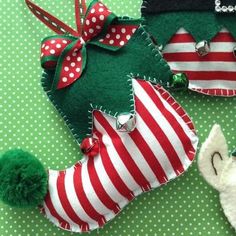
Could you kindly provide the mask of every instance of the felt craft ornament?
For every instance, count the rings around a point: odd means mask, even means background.
[[[174,73],[184,72],[189,80],[189,89],[204,94],[216,96],[224,96],[228,97],[236,95],[236,15],[235,11],[236,7],[236,1],[234,0],[179,0],[148,0],[143,1],[142,14],[146,19],[145,23],[148,31],[152,34],[162,51],[163,56]]]
[[[199,169],[206,181],[214,188],[219,191],[220,201],[225,214],[232,226],[236,229],[236,213],[235,209],[236,199],[235,201],[236,195],[236,153],[234,152],[230,158],[228,155],[228,151],[227,142],[225,138],[219,125],[214,125],[210,133],[208,138],[202,146],[199,154],[198,163]]]
[[[75,232],[87,232],[101,227],[116,216],[129,202],[142,193],[158,187],[179,176],[189,167],[194,158],[198,141],[192,122],[186,113],[162,86],[172,89],[177,88],[186,88],[187,82],[182,74],[173,74],[139,21],[130,19],[126,17],[118,18],[102,3],[98,1],[93,1],[85,12],[86,7],[83,1],[75,1],[77,25],[77,31],[72,29],[30,1],[26,0],[27,5],[36,16],[59,35],[49,37],[43,40],[41,48],[41,62],[44,69],[42,85],[49,98],[60,113],[76,139],[80,145],[83,155],[82,160],[66,170],[61,171],[49,170],[47,175],[37,160],[31,155],[18,150],[6,153],[0,160],[0,196],[3,201],[13,206],[41,205],[41,210],[51,222],[63,229]],[[82,6],[84,18],[80,16],[78,6]]]

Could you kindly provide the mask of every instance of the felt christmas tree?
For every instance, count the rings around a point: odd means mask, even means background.
[[[235,96],[236,94],[236,40],[236,15],[235,11],[236,7],[236,1],[232,0],[198,0],[194,1],[186,0],[149,0],[143,1],[142,14],[146,19],[145,23],[149,32],[153,35],[162,51],[163,56],[169,64],[174,73],[184,72],[189,80],[189,89],[202,93],[210,95],[223,96]]]
[[[42,80],[42,85],[50,100],[62,116],[79,144],[83,155],[82,159],[71,167],[63,171],[45,170],[39,162],[30,154],[17,150],[7,152],[0,160],[0,196],[3,201],[14,206],[25,206],[40,205],[41,211],[58,227],[75,232],[83,232],[97,229],[115,217],[129,202],[142,193],[158,187],[166,183],[184,173],[193,161],[197,147],[198,139],[192,121],[183,109],[165,89],[183,89],[187,87],[188,83],[185,76],[181,73],[173,74],[150,36],[143,27],[140,20],[134,20],[127,17],[118,17],[113,13],[102,3],[95,0],[86,8],[84,1],[75,1],[76,11],[77,31],[71,28],[30,1],[26,0],[28,7],[39,19],[56,32],[56,36],[48,37],[42,41],[41,50],[41,63],[44,70]]]

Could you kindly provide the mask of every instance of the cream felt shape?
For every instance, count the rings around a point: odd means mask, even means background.
[[[236,207],[235,209],[236,201],[236,157],[228,157],[228,149],[226,140],[219,125],[214,125],[211,131],[209,136],[205,142],[202,146],[199,155],[198,162],[198,166],[200,171],[202,175],[209,184],[219,191],[220,195],[220,201],[225,214],[232,226],[236,229]]]

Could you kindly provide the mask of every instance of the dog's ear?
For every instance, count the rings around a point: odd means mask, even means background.
[[[228,150],[227,143],[220,126],[218,125],[214,125],[209,135],[209,136],[201,147],[198,159],[198,166],[200,171],[202,175],[210,185],[212,185],[215,189],[220,190],[220,180],[222,172],[223,169],[226,163],[230,160],[228,156]]]

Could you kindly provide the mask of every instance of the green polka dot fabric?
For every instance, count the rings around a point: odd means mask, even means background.
[[[0,0],[0,53],[0,150],[5,151],[11,148],[22,148],[35,154],[42,162],[46,168],[57,169],[63,169],[72,165],[80,158],[80,150],[63,120],[48,99],[40,85],[41,71],[39,58],[40,54],[40,42],[45,37],[53,33],[34,17],[27,8],[23,0]],[[212,189],[199,174],[195,161],[191,168],[183,175],[169,184],[139,197],[130,204],[111,222],[102,229],[93,232],[88,235],[117,236],[181,236],[236,235],[235,231],[228,222],[220,206],[218,192]],[[195,123],[201,142],[205,140],[213,124],[218,122],[222,127],[228,141],[230,152],[236,147],[235,133],[236,129],[235,123],[236,117],[236,98],[229,98],[209,97],[188,91],[186,92],[176,92],[172,94],[189,114]],[[60,230],[48,221],[37,209],[20,209],[8,207],[0,203],[0,235],[15,236],[42,236],[71,235],[72,233]],[[35,0],[36,3],[71,26],[75,26],[74,17],[73,0]],[[104,0],[105,4],[118,15],[127,15],[135,18],[139,17],[140,0]]]

